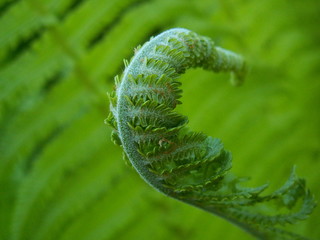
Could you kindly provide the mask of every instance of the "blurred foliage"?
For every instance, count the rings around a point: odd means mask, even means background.
[[[0,236],[0,240],[101,239],[227,239],[253,239],[248,235],[229,223],[210,214],[161,195],[142,181],[137,174],[121,160],[121,150],[110,141],[110,130],[103,122],[108,113],[107,92],[113,88],[113,77],[124,69],[122,58],[131,58],[135,46],[144,42],[151,36],[173,27],[184,27],[212,38],[221,46],[240,53],[247,58],[251,69],[247,82],[241,88],[233,88],[227,82],[228,74],[214,74],[197,69],[188,71],[182,78],[184,94],[179,111],[189,116],[191,128],[222,139],[226,146],[233,154],[233,171],[239,176],[252,176],[251,185],[256,186],[270,180],[272,190],[284,182],[288,176],[292,165],[297,165],[297,174],[305,178],[310,188],[319,200],[320,138],[320,47],[319,42],[320,2],[316,0],[301,1],[297,0],[220,0],[81,0],[0,0],[0,7]],[[320,211],[318,207],[310,218],[294,227],[294,231],[313,239],[320,239]]]

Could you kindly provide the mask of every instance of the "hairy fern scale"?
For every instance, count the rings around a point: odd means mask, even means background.
[[[293,170],[288,180],[280,189],[269,195],[261,195],[268,185],[251,188],[241,186],[243,179],[237,177],[228,172],[231,167],[231,153],[224,149],[223,145],[219,139],[209,137],[202,133],[193,132],[187,128],[188,118],[175,111],[182,93],[178,77],[188,69],[198,67],[216,72],[223,71],[232,72],[232,82],[236,85],[241,84],[246,74],[246,64],[243,58],[239,55],[216,46],[210,38],[201,36],[187,29],[176,28],[164,32],[153,38],[142,46],[135,49],[135,54],[129,63],[125,60],[125,71],[121,77],[116,76],[116,90],[109,95],[111,112],[107,119],[107,123],[113,127],[112,140],[117,144],[123,147],[125,159],[130,162],[144,180],[159,191],[169,196],[220,216],[237,225],[259,239],[306,239],[296,234],[285,230],[281,226],[305,219],[312,211],[315,206],[315,202],[310,192],[306,189],[304,180],[296,176]],[[266,207],[270,210],[265,211]]]

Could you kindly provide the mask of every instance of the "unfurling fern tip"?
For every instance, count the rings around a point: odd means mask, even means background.
[[[242,83],[247,71],[246,63],[240,55],[216,46],[211,39],[199,35],[186,29],[176,28],[164,32],[153,38],[142,46],[135,49],[135,56],[129,61],[124,60],[125,70],[121,77],[115,77],[116,90],[109,95],[111,112],[107,119],[108,124],[113,127],[112,140],[123,148],[125,157],[145,181],[164,194],[218,215],[234,223],[258,238],[263,239],[305,239],[300,236],[282,229],[281,225],[305,219],[312,211],[315,205],[312,195],[306,188],[304,180],[297,177],[293,171],[289,179],[280,189],[269,195],[262,195],[267,185],[254,188],[241,187],[243,181],[227,171],[231,168],[231,153],[224,148],[220,140],[190,130],[187,126],[188,118],[176,112],[175,108],[180,102],[182,92],[178,78],[182,74],[188,69],[198,67],[215,72],[231,72],[234,85],[238,85]],[[266,206],[275,208],[273,214],[263,212]],[[286,208],[286,212],[276,213],[281,208]],[[300,210],[296,209],[299,204]]]

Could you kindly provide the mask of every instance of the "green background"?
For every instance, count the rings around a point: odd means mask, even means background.
[[[253,239],[248,234],[220,218],[162,195],[142,181],[136,172],[124,164],[120,148],[113,145],[110,139],[111,129],[103,123],[109,111],[106,93],[113,89],[113,77],[124,70],[122,59],[131,59],[134,47],[145,42],[151,36],[173,27],[184,27],[212,38],[216,44],[239,53],[246,57],[250,67],[250,72],[243,87],[235,88],[228,83],[228,74],[215,74],[198,69],[188,71],[182,78],[184,95],[178,110],[189,117],[191,128],[222,139],[226,148],[233,153],[233,172],[240,176],[252,176],[249,187],[269,182],[271,192],[285,182],[293,165],[297,165],[297,174],[305,178],[310,189],[319,200],[320,162],[320,46],[319,42],[320,4],[319,0],[259,0],[223,0],[219,1],[207,0],[91,0],[87,1],[65,0],[0,0],[0,226],[0,240],[45,240],[160,239],[204,240],[209,239]],[[309,219],[292,227],[296,232],[314,239],[320,239],[320,211],[318,206]]]

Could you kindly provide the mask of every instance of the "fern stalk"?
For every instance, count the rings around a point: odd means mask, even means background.
[[[237,225],[259,239],[305,239],[302,237],[284,230],[278,226],[304,219],[312,212],[315,205],[313,198],[305,186],[304,180],[297,177],[293,171],[287,183],[277,191],[269,195],[262,196],[261,193],[266,189],[267,185],[254,188],[248,188],[241,186],[242,179],[234,176],[227,171],[231,168],[231,153],[225,150],[220,140],[209,137],[202,133],[193,132],[186,127],[188,121],[187,117],[173,111],[180,102],[181,95],[180,82],[176,79],[189,68],[199,67],[216,72],[224,71],[232,73],[232,82],[236,85],[241,84],[246,74],[246,63],[241,56],[230,51],[215,46],[211,40],[186,29],[176,28],[164,32],[135,50],[135,55],[130,62],[124,60],[126,68],[121,78],[116,77],[116,91],[110,94],[111,106],[111,113],[106,121],[114,128],[112,139],[124,148],[124,156],[133,166],[144,180],[157,190],[169,196],[220,216]],[[264,210],[268,208],[275,212],[271,215]],[[288,209],[285,213],[280,212],[280,208]],[[295,210],[300,206],[300,210]]]

